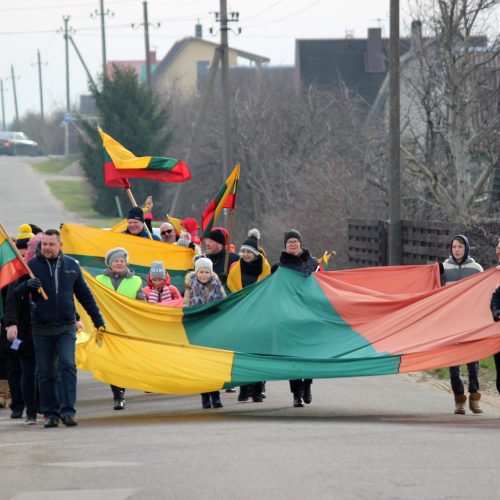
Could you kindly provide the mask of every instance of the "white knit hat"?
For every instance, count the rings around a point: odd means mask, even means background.
[[[208,268],[212,274],[213,272],[213,264],[211,260],[205,256],[203,255],[202,255],[197,258],[196,259],[194,263],[195,265],[195,272],[202,268]]]

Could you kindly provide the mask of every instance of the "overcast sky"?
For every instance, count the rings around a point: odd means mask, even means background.
[[[90,15],[99,9],[99,0],[0,0],[0,77],[3,81],[6,121],[10,122],[15,117],[11,68],[14,64],[17,97],[20,117],[30,110],[39,112],[40,107],[37,60],[37,49],[41,52],[45,110],[47,114],[56,109],[65,107],[65,84],[64,39],[60,30],[64,25],[63,16],[70,16],[69,24],[75,31],[72,36],[93,76],[102,70],[100,18]],[[294,40],[298,38],[344,38],[347,32],[353,32],[355,37],[365,37],[367,28],[381,26],[388,37],[389,15],[389,0],[248,0],[228,1],[228,11],[239,11],[240,21],[234,28],[242,27],[241,35],[230,34],[230,45],[245,50],[269,57],[272,65],[291,65],[294,61]],[[197,19],[202,23],[204,38],[217,42],[220,35],[210,36],[209,27],[217,28],[213,13],[219,9],[219,0],[148,0],[149,23],[162,23],[158,29],[150,28],[150,47],[156,49],[158,58],[163,58],[174,42],[184,37],[193,35]],[[143,0],[104,0],[104,11],[110,10],[114,16],[106,16],[106,47],[108,60],[144,59],[144,28],[133,29],[130,24],[142,22]],[[87,92],[86,75],[74,51],[70,45],[70,95],[72,104],[77,104],[79,95]],[[408,0],[401,0],[402,19],[407,11]],[[402,35],[407,30],[402,20]]]

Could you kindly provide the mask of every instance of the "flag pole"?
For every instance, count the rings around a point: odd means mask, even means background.
[[[227,274],[228,270],[229,254],[230,250],[229,249],[232,237],[234,221],[234,208],[230,208],[230,222],[229,226],[228,239],[225,257],[224,272],[224,274]]]
[[[28,266],[24,258],[20,253],[19,250],[13,241],[10,236],[1,222],[0,223],[0,230],[9,241],[17,256],[20,260],[22,264],[31,278],[36,278],[36,277]],[[43,299],[47,301],[48,296],[41,286],[37,291],[42,295]]]
[[[132,193],[130,187],[130,183],[129,186],[124,188],[133,206],[136,207],[138,206],[134,197]],[[144,226],[148,235],[149,239],[153,239],[148,227],[147,226],[145,223]],[[128,184],[128,179],[127,182]]]

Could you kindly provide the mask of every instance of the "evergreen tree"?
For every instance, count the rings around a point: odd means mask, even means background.
[[[122,199],[124,208],[131,204],[122,188],[107,188],[104,183],[102,142],[97,130],[98,125],[108,134],[137,156],[165,156],[171,139],[171,133],[168,128],[169,113],[167,108],[161,104],[157,95],[144,85],[139,84],[137,75],[133,69],[119,67],[114,65],[111,78],[104,76],[100,83],[100,91],[89,85],[89,89],[94,98],[98,112],[98,123],[82,119],[81,124],[84,133],[80,138],[81,165],[94,189],[95,197],[93,204],[96,211],[103,214],[116,214],[115,196],[117,195]],[[143,179],[130,179],[132,191],[139,206],[149,194],[155,196],[159,191],[161,183]]]

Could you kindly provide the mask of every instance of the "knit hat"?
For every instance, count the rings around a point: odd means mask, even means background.
[[[118,258],[124,258],[127,262],[128,264],[128,253],[125,249],[121,247],[117,247],[117,248],[110,249],[106,254],[105,259],[105,264],[109,267],[111,267],[113,261]]]
[[[193,218],[187,218],[183,220],[182,221],[182,226],[184,227],[187,232],[192,233],[200,228],[199,227],[197,220]]]
[[[35,235],[40,234],[38,233],[43,233],[43,230],[38,226],[34,224],[30,223],[29,222],[29,226],[31,227],[31,232]]]
[[[34,236],[31,226],[27,224],[24,224],[19,227],[19,233],[16,239],[16,247],[19,249],[27,249],[29,241]]]
[[[192,241],[192,238],[190,233],[186,231],[181,231],[179,238],[175,244],[179,246],[189,247]]]
[[[195,266],[194,270],[196,274],[199,269],[204,268],[208,268],[212,274],[213,272],[213,264],[211,260],[205,256],[203,255],[199,255],[201,256],[196,257],[194,262]]]
[[[284,233],[284,245],[286,245],[287,241],[290,239],[294,238],[298,240],[302,243],[302,237],[300,232],[296,230],[293,229],[289,231]]]
[[[164,264],[162,261],[153,261],[150,268],[149,277],[152,279],[160,279],[165,280],[167,275],[167,273],[165,269]]]
[[[241,246],[240,251],[244,251],[245,250],[251,252],[255,255],[259,255],[259,247],[260,231],[255,228],[248,231],[248,237]]]
[[[225,235],[222,229],[218,228],[216,229],[212,229],[207,238],[211,239],[216,242],[224,246],[226,245],[227,240]]]
[[[141,222],[144,222],[144,214],[143,210],[139,207],[133,207],[128,211],[127,218],[128,219],[133,219],[137,220]]]

